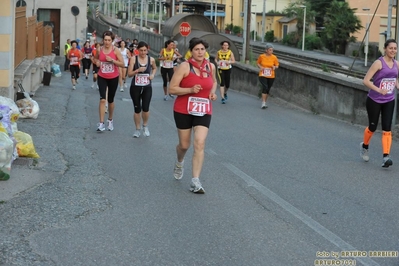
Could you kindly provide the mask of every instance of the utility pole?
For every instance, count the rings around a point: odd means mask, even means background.
[[[247,30],[248,22],[247,24],[248,18],[248,1],[250,0],[244,0],[243,13],[244,17],[243,26],[243,44],[242,53],[242,57],[245,63],[247,60],[247,54],[249,50],[247,50],[249,39],[248,37],[247,39]]]
[[[389,0],[388,9],[388,15],[387,28],[386,39],[390,39],[391,37],[391,27],[392,13],[393,5],[392,0]]]
[[[243,38],[244,36],[244,41],[246,45],[242,48],[245,49],[245,56],[243,56],[243,57],[245,61],[243,61],[247,64],[249,63],[250,41],[250,30],[251,20],[249,19],[251,16],[251,6],[252,0],[244,0],[244,24],[245,28]]]
[[[261,41],[262,39],[262,43],[264,43],[265,31],[266,16],[265,12],[266,14],[266,0],[263,0],[263,4],[262,19],[262,27],[261,32],[262,36]]]

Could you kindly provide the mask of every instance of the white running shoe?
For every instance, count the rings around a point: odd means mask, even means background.
[[[74,90],[76,90],[76,86],[74,84],[72,88]]]
[[[91,89],[94,89],[95,84],[94,82],[91,86]]]
[[[168,97],[166,94],[164,97],[164,101],[167,101]]]
[[[180,180],[183,176],[184,170],[183,163],[180,163],[180,167],[177,162],[178,161],[176,161],[174,169],[174,177],[176,180]]]
[[[125,82],[124,84],[124,88],[127,89],[127,86]]]
[[[113,121],[114,120],[107,120],[108,124],[108,127],[106,128],[110,131],[113,131],[114,130]]]
[[[124,92],[124,89],[122,85],[120,88],[120,92]]]
[[[389,156],[387,156],[383,158],[383,160],[382,167],[387,168],[393,164],[393,163]]]
[[[192,181],[190,187],[190,191],[194,193],[203,194],[205,193],[205,191],[202,186],[202,185],[199,180],[199,178],[192,178]]]
[[[266,102],[262,102],[261,109],[266,109],[268,106],[267,107]]]
[[[362,159],[366,162],[370,161],[369,160],[369,158],[368,149],[363,148],[363,142],[361,142],[360,145],[360,155]]]
[[[134,138],[139,138],[141,133],[140,134],[140,129],[136,129],[133,135]]]
[[[104,123],[99,123],[98,122],[97,127],[98,125],[97,132],[100,132],[105,131],[105,127]]]
[[[148,126],[143,126],[143,134],[144,136],[149,137],[150,136],[150,132],[149,131]]]

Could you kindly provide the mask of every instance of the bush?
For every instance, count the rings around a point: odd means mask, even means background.
[[[289,33],[282,39],[282,43],[286,45],[296,47],[298,43],[298,39],[297,34],[296,32],[291,32]]]
[[[273,42],[275,37],[274,35],[274,31],[272,30],[267,32],[266,32],[265,36],[265,40],[268,42]]]
[[[232,28],[233,34],[237,34],[242,32],[242,28],[239,26],[238,27],[237,25],[233,26],[233,30]]]
[[[308,50],[313,50],[318,49],[318,50],[322,49],[323,46],[321,38],[316,35],[305,35],[305,49]],[[301,38],[298,44],[298,48],[301,48],[302,46],[302,40]]]

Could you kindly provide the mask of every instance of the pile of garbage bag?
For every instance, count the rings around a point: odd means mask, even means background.
[[[16,103],[9,98],[0,96],[0,181],[7,180],[10,178],[11,168],[12,162],[19,157],[39,158],[34,146],[32,138],[29,134],[19,131],[17,125],[18,118],[37,118],[39,111],[39,107],[36,101],[32,100],[27,94],[28,97],[17,101]]]

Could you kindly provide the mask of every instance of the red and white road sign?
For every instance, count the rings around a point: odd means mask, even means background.
[[[179,29],[180,33],[183,37],[187,37],[191,32],[191,27],[189,23],[187,22],[182,22],[180,25]]]

